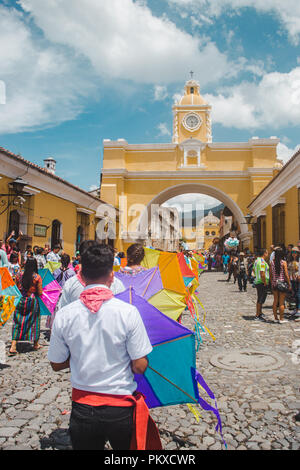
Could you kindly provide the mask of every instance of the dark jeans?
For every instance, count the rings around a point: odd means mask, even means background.
[[[96,407],[88,405],[80,404],[73,402],[69,428],[72,444],[74,450],[103,450],[106,442],[108,440],[114,450],[129,450],[133,428],[133,417],[134,407],[112,407],[104,406]]]
[[[291,283],[293,291],[295,301],[297,310],[298,309],[300,309],[300,283],[299,285],[298,281],[291,280]]]
[[[240,291],[244,290],[245,291],[247,287],[247,274],[245,273],[240,273],[237,278],[238,282],[239,288]]]
[[[259,284],[255,285],[255,286],[257,290],[257,303],[261,304],[262,305],[264,304],[267,296],[267,286],[266,286],[263,284]]]

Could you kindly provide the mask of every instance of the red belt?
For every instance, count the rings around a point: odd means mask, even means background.
[[[137,392],[133,395],[114,395],[95,393],[72,388],[72,401],[77,403],[86,404],[92,406],[102,406],[135,407],[134,414],[134,423],[135,433],[133,434],[130,449],[133,450],[162,450],[162,447],[158,430],[155,423],[149,413],[149,410],[145,402],[144,397],[141,393]]]

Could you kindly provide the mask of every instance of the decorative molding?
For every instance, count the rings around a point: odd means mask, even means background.
[[[247,170],[249,176],[273,176],[273,168],[258,168],[248,167]]]
[[[30,186],[26,186],[25,185],[24,190],[27,192],[32,195],[40,194],[41,191],[38,190],[34,188],[28,187]]]
[[[93,211],[80,207],[78,207],[76,208],[77,212],[86,214],[91,215],[95,214],[95,211]]]
[[[188,112],[196,110],[194,109],[196,108],[200,110],[200,111],[211,110],[212,108],[212,106],[208,104],[198,104],[190,105],[186,104],[182,105],[178,104],[174,104],[176,105],[173,105],[173,112],[176,108],[178,112]]]
[[[200,167],[195,168],[194,166],[192,172],[187,170],[192,167],[186,166],[180,167],[179,166],[180,170],[166,171],[129,171],[126,169],[102,169],[103,176],[108,177],[121,177],[127,179],[135,179],[139,178],[152,179],[162,179],[165,177],[169,179],[173,179],[200,178],[209,179],[213,178],[222,179],[249,179],[249,175],[248,171],[212,171],[204,170]]]
[[[281,205],[286,203],[286,199],[283,197],[281,197],[272,202],[271,207],[273,207],[277,205]]]

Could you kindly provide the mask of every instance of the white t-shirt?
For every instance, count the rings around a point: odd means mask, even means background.
[[[58,308],[62,308],[79,299],[80,295],[83,291],[84,287],[78,279],[77,276],[74,276],[68,279],[64,285],[60,299],[58,304]],[[110,288],[114,295],[116,295],[126,290],[124,284],[120,280],[115,277],[113,282]]]
[[[137,308],[113,297],[110,301],[104,302],[98,312],[94,314],[79,300],[65,307],[57,312],[53,325],[48,354],[48,359],[54,363],[63,363],[70,357],[71,381],[72,387],[80,390],[117,395],[131,395],[137,387],[131,367],[131,361],[139,359],[146,356],[153,350],[143,322]],[[86,289],[96,286],[88,286]]]
[[[47,262],[60,262],[61,258],[59,254],[57,252],[57,254],[52,251],[47,255],[46,260],[47,258]]]

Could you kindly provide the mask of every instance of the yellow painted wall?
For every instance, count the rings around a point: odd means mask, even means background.
[[[74,251],[74,243],[76,238],[76,234],[77,226],[76,228],[77,218],[76,205],[73,203],[56,197],[47,193],[42,192],[34,197],[34,223],[50,226],[47,232],[47,238],[35,237],[34,238],[33,227],[30,228],[29,232],[33,238],[33,245],[38,244],[43,244],[48,243],[51,238],[51,225],[53,220],[59,220],[62,224],[62,237],[64,241],[64,249],[68,254],[73,255]]]
[[[285,199],[285,243],[286,245],[290,244],[297,245],[299,239],[298,204],[298,190],[296,186],[295,186],[282,195]]]

